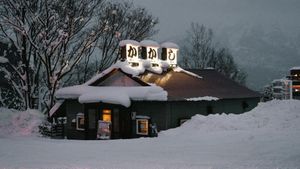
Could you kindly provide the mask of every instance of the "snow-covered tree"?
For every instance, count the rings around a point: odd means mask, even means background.
[[[211,67],[226,76],[244,85],[246,78],[246,74],[238,68],[229,50],[229,49],[223,47],[219,48],[215,45],[213,37],[213,32],[211,29],[197,23],[192,23],[190,29],[187,33],[182,50],[181,51],[183,57],[181,61],[182,66],[186,68],[195,68],[202,69]]]
[[[139,40],[149,37],[156,33],[154,26],[159,22],[143,8],[136,8],[132,3],[124,2],[113,2],[102,0],[54,0],[50,1],[34,0],[2,0],[0,3],[0,38],[16,48],[18,60],[18,64],[11,64],[10,60],[7,55],[2,57],[3,62],[8,59],[6,66],[2,66],[2,71],[15,92],[17,97],[24,102],[22,108],[25,109],[37,106],[45,108],[49,110],[54,103],[54,92],[69,79],[74,79],[74,75],[78,77],[77,80],[83,77],[84,82],[90,74],[107,67],[115,61],[117,57],[119,39],[128,38]],[[94,65],[94,70],[91,71],[90,65]],[[78,70],[78,74],[74,73],[74,70]]]
[[[33,99],[39,97],[39,101],[43,100],[45,106],[49,109],[54,104],[54,94],[61,81],[80,61],[85,56],[90,55],[95,42],[101,33],[104,27],[98,24],[92,20],[95,15],[95,11],[101,7],[102,1],[86,0],[56,0],[50,1],[32,0],[30,1],[8,0],[1,1],[0,16],[0,23],[1,37],[10,41],[16,48],[21,58],[19,65],[13,69],[18,77],[14,79],[20,80],[20,85],[15,87],[19,92],[25,103],[24,108],[33,108]]]
[[[146,9],[142,7],[136,7],[132,2],[122,1],[109,1],[103,5],[103,6],[97,13],[97,17],[95,17],[95,21],[100,25],[104,25],[104,30],[95,43],[96,47],[95,51],[95,56],[91,57],[85,57],[75,68],[74,74],[70,74],[71,76],[68,84],[76,84],[85,82],[87,80],[98,71],[100,71],[108,67],[118,59],[119,41],[125,39],[131,39],[139,41],[150,37],[157,33],[155,27],[159,20],[152,15],[148,13]]]

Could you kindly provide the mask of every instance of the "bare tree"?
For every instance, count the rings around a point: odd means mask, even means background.
[[[221,73],[230,78],[244,85],[246,78],[246,74],[240,70],[234,61],[233,57],[228,49],[224,48],[217,48],[213,40],[213,32],[210,28],[206,28],[204,25],[200,25],[197,23],[192,23],[190,29],[187,34],[186,38],[184,42],[184,45],[181,51],[183,58],[181,64],[186,68],[195,68],[202,69],[212,67]]]
[[[104,29],[101,35],[98,37],[95,50],[96,56],[90,57],[86,57],[76,66],[74,74],[70,74],[70,80],[68,80],[68,85],[82,83],[89,79],[93,75],[98,71],[100,71],[108,67],[118,59],[119,41],[125,39],[131,39],[139,41],[152,36],[158,32],[155,27],[158,23],[158,19],[148,13],[146,9],[141,7],[135,7],[132,2],[122,1],[117,2],[108,2],[104,4],[102,8],[98,11],[97,16],[95,19],[98,25],[103,25]]]
[[[105,30],[98,40],[99,40],[98,48],[99,48],[101,52],[99,66],[98,64],[98,69],[101,70],[109,66],[117,60],[117,54],[119,47],[118,45],[120,40],[125,39],[131,39],[139,41],[152,36],[158,32],[154,28],[158,22],[158,19],[149,14],[145,8],[139,7],[135,7],[132,2],[123,1],[121,2],[111,2],[107,3],[104,9],[99,12],[97,20],[100,25],[105,25]]]
[[[82,58],[90,55],[96,45],[93,45],[105,27],[92,21],[97,8],[101,8],[102,1],[86,0],[63,0],[47,1],[35,0],[29,1],[7,0],[3,0],[0,17],[1,37],[7,39],[16,47],[21,57],[20,64],[14,68],[18,77],[16,79],[21,81],[20,85],[15,88],[20,91],[20,97],[23,97],[25,101],[25,108],[33,108],[33,104],[32,100],[39,94],[48,110],[54,104],[54,94],[62,79],[80,62]],[[45,91],[42,95],[40,91]]]

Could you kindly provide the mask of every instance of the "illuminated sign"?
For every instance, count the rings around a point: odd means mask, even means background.
[[[128,62],[138,62],[138,48],[139,46],[134,45],[130,44],[126,44],[126,58]]]
[[[158,63],[158,49],[160,46],[157,42],[150,40],[144,40],[140,42],[140,43],[142,47],[142,52],[141,54],[142,58],[147,60],[151,62],[153,67],[153,65]]]
[[[170,42],[165,42],[161,44],[162,50],[162,60],[166,61],[171,67],[176,67],[177,65],[178,50],[179,48],[177,44]]]
[[[167,56],[166,61],[171,65],[177,65],[177,53],[178,49],[168,48],[167,49],[166,54]]]
[[[147,54],[147,60],[148,60],[152,63],[158,63],[158,48],[150,47],[145,48],[148,50],[146,50]]]

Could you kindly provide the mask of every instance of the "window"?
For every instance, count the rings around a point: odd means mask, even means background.
[[[137,119],[136,122],[136,134],[141,135],[148,135],[148,119]]]
[[[102,120],[106,122],[111,122],[111,110],[109,109],[103,109],[102,114]]]
[[[76,116],[76,130],[79,130],[84,131],[85,130],[85,126],[84,115],[83,113],[78,113]]]

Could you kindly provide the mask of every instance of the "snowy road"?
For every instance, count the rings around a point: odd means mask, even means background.
[[[0,169],[13,169],[92,169],[96,168],[123,169],[195,169],[203,168],[214,169],[271,169],[275,168],[284,169],[300,169],[300,101],[281,102],[275,101],[261,105],[252,111],[242,115],[214,115],[205,117],[201,116],[196,116],[182,127],[164,132],[160,133],[159,138],[146,138],[126,140],[94,141],[58,140],[34,137],[0,136]]]

